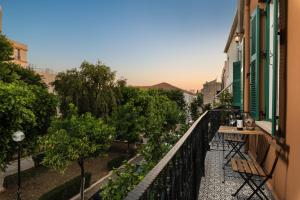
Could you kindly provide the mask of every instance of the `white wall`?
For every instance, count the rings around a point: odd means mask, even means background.
[[[196,99],[196,95],[192,95],[187,93],[183,93],[184,95],[184,99],[186,104],[189,105],[190,105],[193,100]]]
[[[239,61],[238,60],[238,52],[237,48],[238,46],[233,37],[229,46],[227,53],[227,62],[228,66],[227,68],[228,70],[228,74],[226,82],[225,80],[226,85],[223,87],[226,87],[231,84],[232,84],[233,80],[233,62]],[[237,30],[236,28],[235,33]]]

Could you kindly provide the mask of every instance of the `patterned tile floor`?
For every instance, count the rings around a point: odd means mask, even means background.
[[[236,173],[231,171],[231,166],[227,166],[225,169],[225,183],[222,183],[223,179],[224,179],[222,166],[223,160],[223,153],[222,148],[218,148],[214,147],[216,148],[211,150],[207,153],[206,159],[205,168],[205,177],[202,178],[200,188],[198,200],[243,200],[250,196],[252,192],[251,187],[247,186],[242,189],[236,197],[232,197],[232,195],[239,187],[243,183],[243,179]],[[269,191],[266,187],[263,191],[266,193],[270,200],[273,200]],[[252,199],[255,200],[260,198],[255,195]]]

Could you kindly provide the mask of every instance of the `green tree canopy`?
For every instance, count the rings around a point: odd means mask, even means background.
[[[137,142],[139,138],[139,136],[142,131],[144,118],[140,115],[141,111],[141,107],[135,106],[133,101],[129,101],[125,104],[119,106],[113,113],[111,119],[111,123],[116,129],[116,138],[122,140],[127,140],[128,144],[128,154],[129,152],[129,144]]]
[[[3,170],[6,168],[7,163],[11,160],[13,156],[16,151],[16,144],[13,142],[12,137],[13,132],[20,130],[30,130],[31,128],[36,126],[36,118],[33,109],[33,105],[36,98],[34,94],[27,85],[18,83],[10,83],[10,84],[0,81],[0,135],[0,152],[1,150],[0,159],[0,169]],[[34,138],[33,134],[26,134],[26,139],[23,144],[25,147],[31,143]]]
[[[185,101],[183,92],[179,90],[166,90],[158,89],[160,90],[152,89],[152,91],[157,91],[161,94],[166,96],[171,100],[175,102],[176,102],[177,106],[182,110],[184,111],[186,108],[186,103]],[[151,93],[151,90],[150,91]]]
[[[64,116],[68,108],[69,103],[75,104],[78,109],[79,114],[82,114],[88,112],[92,113],[94,116],[99,117],[105,118],[109,116],[119,103],[118,101],[121,97],[121,91],[117,88],[123,86],[121,81],[116,81],[116,73],[108,67],[100,62],[93,64],[84,61],[81,65],[79,70],[75,69],[69,70],[66,72],[59,73],[56,77],[56,80],[53,82],[54,88],[61,100],[60,110]]]
[[[194,121],[200,116],[201,112],[204,112],[205,110],[205,106],[203,104],[203,94],[201,93],[197,93],[197,95],[196,99],[193,99],[195,100],[191,102],[190,107],[190,112],[192,120],[194,120]]]
[[[7,61],[9,61],[13,59],[13,48],[10,42],[4,35],[0,33],[0,62]]]
[[[24,151],[29,154],[32,153],[35,148],[38,136],[45,134],[50,124],[50,119],[56,112],[57,101],[54,95],[48,93],[47,86],[43,82],[40,76],[30,69],[24,68],[16,64],[9,62],[8,55],[12,55],[12,48],[9,42],[5,37],[1,35],[0,40],[0,89],[0,148],[1,152],[0,159],[0,167],[3,171],[10,160],[11,161],[16,150],[16,145],[12,140],[11,136],[16,130],[21,130],[25,133],[26,137],[22,144]],[[7,52],[3,54],[2,50]],[[9,45],[6,47],[1,45]]]
[[[82,179],[81,192],[83,192],[84,184],[84,163],[85,159],[105,153],[110,146],[114,138],[114,128],[113,128],[106,124],[101,120],[93,117],[89,112],[81,115],[77,115],[77,110],[74,105],[71,104],[69,114],[64,118],[58,118],[54,119],[49,129],[48,134],[41,138],[40,143],[45,153],[45,157],[42,164],[52,167],[62,173],[72,161],[77,161],[80,167]]]

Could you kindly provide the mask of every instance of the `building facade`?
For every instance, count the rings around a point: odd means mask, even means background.
[[[13,56],[13,61],[14,63],[19,65],[23,67],[27,67],[28,65],[28,61],[27,56],[28,50],[27,45],[22,43],[11,40],[10,41],[13,47],[14,51]]]
[[[206,104],[210,104],[212,105],[214,101],[215,97],[217,94],[217,93],[221,91],[221,83],[216,80],[212,80],[214,81],[206,82],[207,83],[203,84],[203,87],[201,91],[201,92],[203,95],[203,103]]]
[[[225,62],[226,62],[226,64],[223,69],[225,74],[228,76],[224,77],[224,78],[223,82],[224,88],[228,88],[229,91],[232,92],[233,74],[233,67],[234,63],[238,61],[238,44],[235,40],[235,34],[237,31],[237,27],[238,19],[237,14],[236,12],[230,31],[224,50],[224,54],[225,52],[227,58]]]
[[[241,74],[240,80],[241,84],[241,96],[235,96],[234,92],[234,98],[241,98],[241,110],[249,115],[256,120],[256,125],[265,132],[259,136],[250,136],[248,143],[248,151],[251,158],[255,159],[262,156],[263,146],[271,140],[278,142],[282,147],[284,151],[280,156],[272,178],[267,184],[272,192],[275,199],[282,200],[293,200],[300,199],[300,174],[298,170],[300,169],[300,161],[299,157],[300,151],[299,118],[300,108],[299,104],[300,100],[300,88],[298,83],[300,70],[299,64],[300,52],[300,11],[300,0],[239,0],[237,8],[238,12],[238,28],[235,34],[238,38],[238,46],[243,47],[238,61]],[[266,169],[270,168],[275,158],[275,150],[271,149],[272,153],[266,157]]]

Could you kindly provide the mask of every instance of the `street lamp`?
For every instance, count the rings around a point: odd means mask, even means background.
[[[13,133],[12,136],[13,141],[17,142],[18,156],[18,183],[17,196],[17,200],[21,200],[20,195],[21,180],[20,173],[20,160],[21,150],[21,146],[20,142],[24,140],[25,136],[25,134],[21,131],[17,131]]]

